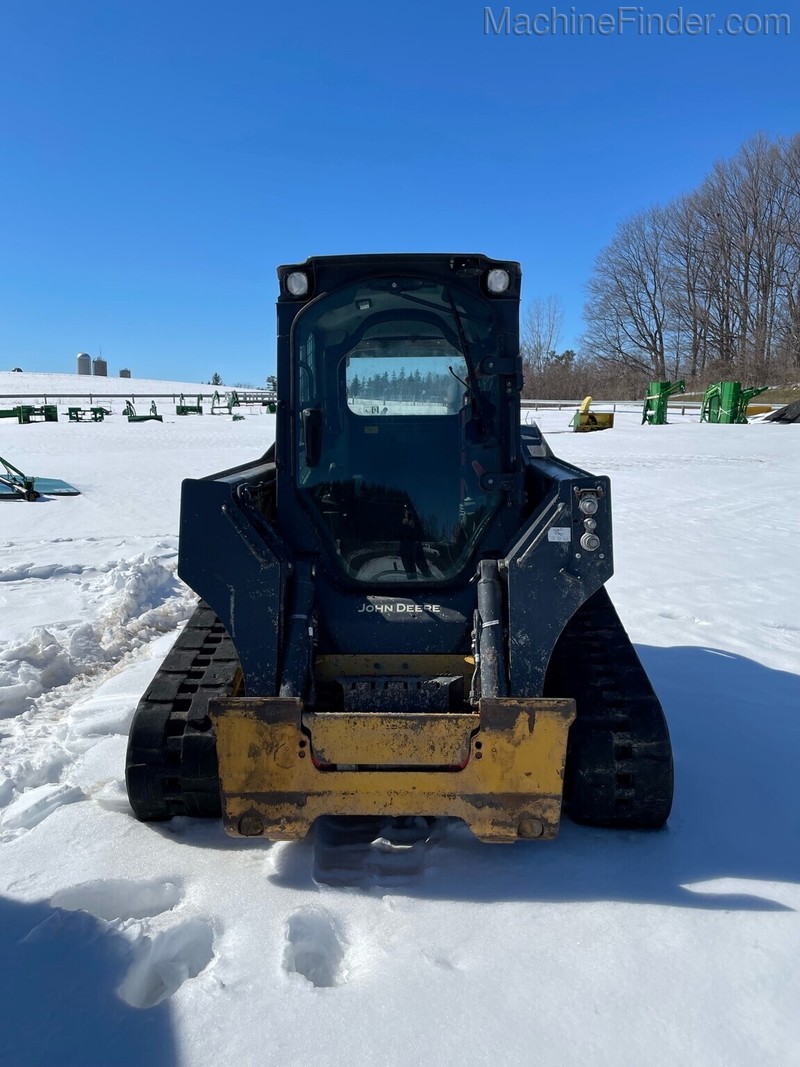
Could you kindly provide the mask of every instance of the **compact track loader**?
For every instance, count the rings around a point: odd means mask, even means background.
[[[519,264],[477,255],[424,254],[322,257],[279,268],[276,442],[261,459],[182,486],[179,573],[202,601],[140,702],[132,725],[126,766],[129,801],[140,820],[162,820],[177,814],[220,817],[231,834],[285,840],[303,838],[318,816],[458,816],[485,842],[553,838],[563,806],[575,821],[609,827],[660,828],[670,813],[673,775],[670,743],[662,709],[604,588],[613,570],[610,482],[555,458],[536,426],[520,427]]]

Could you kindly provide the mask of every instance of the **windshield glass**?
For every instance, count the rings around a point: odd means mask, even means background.
[[[350,410],[360,415],[385,414],[452,415],[459,411],[464,390],[463,382],[469,372],[463,357],[443,341],[438,347],[428,342],[403,341],[397,342],[389,341],[378,345],[360,347],[347,357],[346,377],[347,401]]]
[[[499,451],[494,428],[497,376],[479,374],[480,361],[498,351],[498,328],[491,302],[441,283],[413,278],[375,278],[316,299],[296,319],[292,338],[295,368],[296,478],[300,496],[334,549],[334,556],[349,577],[367,583],[442,582],[456,575],[466,565],[478,534],[499,505],[499,493],[484,488],[483,475],[499,470]]]

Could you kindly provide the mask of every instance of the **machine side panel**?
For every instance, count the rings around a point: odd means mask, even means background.
[[[260,473],[254,468],[248,478],[245,474],[208,479],[184,479],[182,491],[178,574],[213,609],[232,639],[241,662],[246,693],[273,696],[277,691],[280,642],[287,566],[276,539],[270,545],[266,520],[260,519],[261,529],[254,525],[255,507],[244,507],[239,496]]]
[[[551,489],[534,512],[506,557],[504,567],[508,588],[508,638],[511,691],[518,696],[533,697],[542,696],[548,661],[562,631],[576,610],[611,577],[613,570],[610,494],[609,478],[593,476],[548,457],[536,460],[532,464]]]

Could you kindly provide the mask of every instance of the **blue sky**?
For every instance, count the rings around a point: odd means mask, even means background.
[[[484,4],[463,0],[406,0],[402,3],[309,0],[293,5],[257,0],[226,3],[203,0],[3,0],[0,4],[0,367],[43,371],[74,370],[76,352],[104,353],[114,374],[125,365],[137,376],[205,381],[217,370],[226,382],[261,383],[274,368],[275,265],[315,254],[380,251],[475,251],[523,262],[523,299],[557,294],[566,308],[562,347],[578,341],[585,287],[594,258],[626,215],[694,188],[713,164],[760,130],[771,136],[800,133],[800,14],[785,0],[736,6],[686,0],[683,11],[717,15],[710,36],[639,36],[630,26],[620,35],[484,35]],[[792,11],[789,37],[716,34],[726,15]],[[612,3],[587,0],[555,7],[562,12],[616,12]],[[509,5],[513,15],[549,14],[551,3]],[[678,3],[648,3],[645,12],[676,12]]]

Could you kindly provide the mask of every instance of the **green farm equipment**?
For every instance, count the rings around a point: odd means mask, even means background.
[[[151,401],[150,410],[149,415],[137,415],[134,405],[132,401],[127,401],[125,406],[124,413],[127,417],[129,422],[138,423],[149,421],[154,421],[163,422],[163,416],[158,414],[155,401]]]
[[[643,409],[642,424],[657,425],[663,425],[667,423],[667,416],[668,400],[672,395],[685,393],[685,381],[682,379],[675,382],[665,381],[654,381],[649,383]]]
[[[0,457],[0,500],[18,500],[35,501],[42,495],[79,495],[80,491],[68,483],[61,480],[35,477],[29,477],[3,457]]]
[[[203,415],[202,401],[202,397],[198,395],[196,404],[187,404],[183,393],[180,396],[180,402],[176,407],[176,415],[181,416],[186,416],[194,414]]]
[[[709,386],[704,395],[702,403],[700,421],[729,424],[738,423],[747,423],[746,411],[749,403],[753,398],[766,391],[768,386],[743,389],[739,381],[722,381]]]
[[[0,411],[0,418],[16,418],[20,424],[29,424],[35,421],[52,422],[58,422],[58,410],[56,405],[45,404],[40,406],[26,405],[19,405],[13,408]]]
[[[68,407],[68,418],[70,422],[100,422],[104,421],[105,416],[112,414],[111,410],[103,407],[92,407],[88,409],[77,407]]]
[[[240,406],[239,398],[235,390],[222,396],[216,389],[212,398],[211,411],[209,412],[213,415],[227,414],[233,415],[233,408]],[[243,416],[234,416],[234,418],[238,420],[243,418]],[[202,399],[198,396],[198,402]]]

